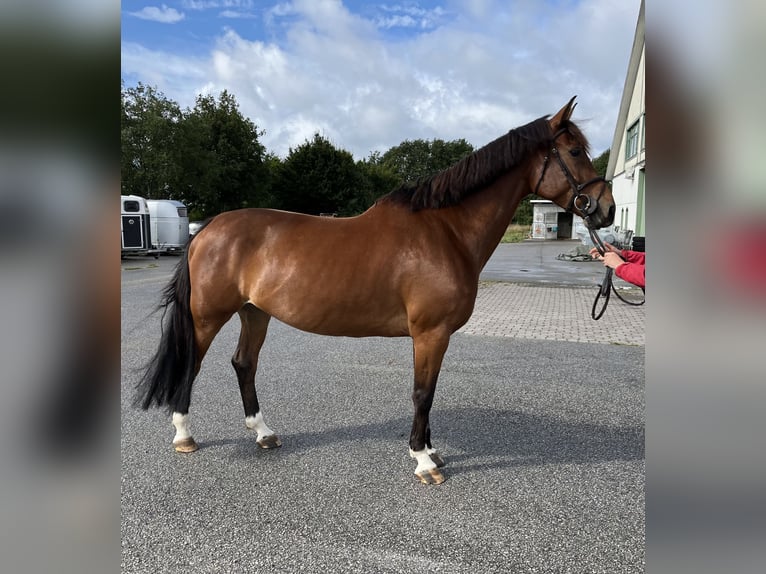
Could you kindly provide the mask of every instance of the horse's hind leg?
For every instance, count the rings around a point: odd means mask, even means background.
[[[259,354],[265,339],[269,322],[271,316],[250,304],[246,304],[239,312],[242,326],[237,350],[232,358],[232,364],[237,376],[245,412],[245,423],[248,428],[257,431],[257,444],[263,448],[275,448],[281,446],[281,442],[275,433],[265,424],[256,393],[255,380]]]
[[[191,433],[189,423],[189,410],[191,395],[191,386],[189,386],[188,392],[179,394],[172,403],[172,422],[176,430],[173,442],[174,449],[178,452],[185,453],[195,452],[199,448]],[[221,313],[214,316],[205,316],[203,320],[196,320],[194,326],[194,334],[196,353],[196,360],[194,368],[194,379],[198,375],[202,361],[214,338],[231,316],[231,313]]]

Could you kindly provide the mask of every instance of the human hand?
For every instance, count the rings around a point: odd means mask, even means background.
[[[613,269],[615,269],[621,265],[626,262],[614,251],[606,252],[603,257],[598,258],[603,261],[604,265]]]
[[[606,253],[615,253],[619,255],[622,252],[610,243],[604,242],[604,246]],[[588,251],[592,258],[597,259],[601,259],[600,253],[597,247],[594,247]]]

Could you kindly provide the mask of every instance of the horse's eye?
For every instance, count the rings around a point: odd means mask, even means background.
[[[578,157],[581,153],[581,149],[579,148],[574,148],[569,151],[570,155],[574,157]]]

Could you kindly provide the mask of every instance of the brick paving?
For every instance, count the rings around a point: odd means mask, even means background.
[[[480,285],[474,312],[468,323],[458,331],[470,335],[483,335],[503,337],[643,346],[645,342],[645,330],[644,326],[646,305],[632,306],[625,304],[612,294],[608,307],[599,321],[591,319],[591,310],[598,287],[546,286],[505,282],[492,282],[482,281]],[[631,290],[630,295],[634,298],[641,295],[640,291]]]

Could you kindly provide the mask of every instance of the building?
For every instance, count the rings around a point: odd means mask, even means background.
[[[530,200],[533,211],[533,219],[530,236],[534,239],[578,239],[578,232],[583,232],[586,228],[582,218],[565,210],[549,200],[539,199]]]
[[[630,58],[606,173],[606,179],[612,181],[612,192],[615,200],[616,210],[614,226],[622,230],[632,230],[634,237],[645,237],[645,50],[645,9],[643,0],[641,4]]]

